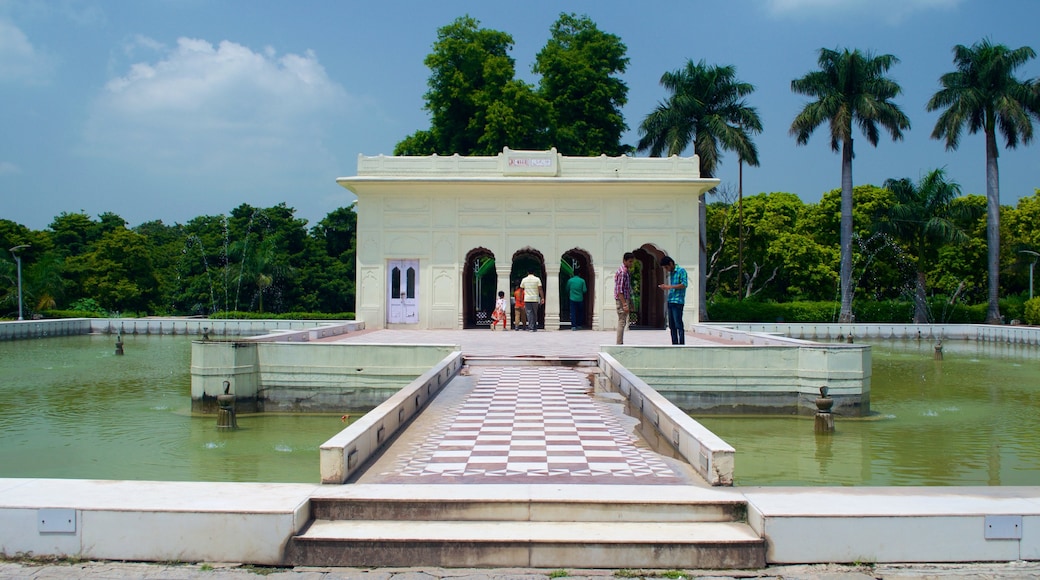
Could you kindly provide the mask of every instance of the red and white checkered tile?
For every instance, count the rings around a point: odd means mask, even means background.
[[[381,477],[400,482],[420,480],[441,483],[470,482],[504,483],[521,482],[626,483],[681,483],[681,477],[657,454],[641,446],[629,427],[623,424],[620,404],[593,399],[587,374],[572,369],[548,366],[492,367],[483,369],[472,391],[428,433],[397,458],[392,472],[380,473]]]

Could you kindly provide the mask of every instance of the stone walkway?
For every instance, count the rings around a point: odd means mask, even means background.
[[[588,368],[571,368],[556,366],[467,366],[464,376],[455,377],[377,461],[363,473],[357,483],[402,484],[560,484],[707,485],[688,464],[654,453],[636,433],[636,420],[624,414],[622,402],[592,393]]]

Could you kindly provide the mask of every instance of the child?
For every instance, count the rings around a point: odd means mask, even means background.
[[[526,317],[526,311],[524,307],[524,289],[518,285],[513,294],[514,310],[514,332],[526,327],[527,320]]]
[[[505,294],[503,291],[499,291],[494,310],[492,316],[491,329],[495,331],[498,323],[502,323],[502,329],[507,331],[507,317],[506,312],[508,308],[508,304],[505,298]]]

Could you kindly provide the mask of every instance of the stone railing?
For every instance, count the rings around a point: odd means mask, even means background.
[[[606,379],[606,389],[620,394],[626,399],[629,412],[641,420],[644,427],[643,436],[648,438],[652,435],[645,430],[646,425],[652,427],[657,437],[661,439],[682,457],[712,486],[732,486],[734,479],[734,448],[681,410],[628,370],[609,354],[599,353],[600,367]]]
[[[432,400],[447,383],[458,374],[463,364],[462,351],[456,351],[382,403],[320,446],[320,470],[322,484],[340,484],[346,482],[359,468],[381,451],[382,447]]]

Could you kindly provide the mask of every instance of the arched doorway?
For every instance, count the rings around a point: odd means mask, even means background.
[[[532,248],[528,247],[519,250],[513,254],[510,275],[510,290],[515,289],[527,274],[533,272],[541,281],[544,289],[546,290],[546,274],[544,254]],[[544,328],[545,308],[541,307],[538,313],[538,328]],[[512,319],[515,315],[516,304],[510,315]]]
[[[582,249],[574,248],[564,253],[561,257],[559,283],[559,298],[561,327],[573,327],[573,322],[570,318],[569,298],[566,285],[571,275],[577,275],[585,281],[587,289],[583,305],[581,326],[586,329],[593,328],[593,318],[595,297],[594,293],[595,285],[594,273],[590,254]]]
[[[494,254],[486,248],[475,248],[467,254],[463,271],[463,298],[462,302],[463,310],[463,328],[489,328],[491,320],[491,315],[494,309],[497,286],[497,271],[495,263]]]
[[[652,244],[645,244],[633,252],[635,259],[632,275],[634,309],[637,314],[637,319],[630,327],[637,329],[665,329],[666,319],[664,303],[664,293],[657,287],[664,282],[664,272],[659,262],[666,254],[658,248]]]

